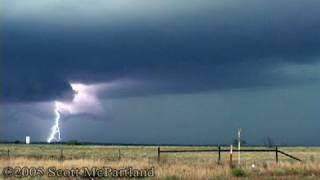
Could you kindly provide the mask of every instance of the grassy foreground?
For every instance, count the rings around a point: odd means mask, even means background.
[[[79,146],[57,145],[0,145],[0,173],[6,166],[17,167],[15,166],[25,167],[43,167],[45,168],[54,167],[58,169],[66,169],[86,167],[111,167],[117,169],[131,167],[135,169],[147,169],[154,167],[156,179],[231,179],[235,178],[252,179],[320,179],[320,148],[316,147],[303,147],[279,148],[282,150],[303,160],[303,162],[297,162],[281,155],[279,164],[275,163],[275,153],[266,152],[260,153],[242,153],[242,162],[241,169],[230,169],[228,164],[229,160],[229,153],[222,153],[222,163],[217,165],[218,153],[184,153],[162,154],[160,162],[157,161],[157,147],[129,146]],[[160,147],[163,149],[210,149],[217,147]],[[44,176],[40,178],[28,178],[31,179],[55,179]],[[1,172],[0,180],[4,178]]]

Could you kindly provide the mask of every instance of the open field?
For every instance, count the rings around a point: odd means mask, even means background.
[[[111,167],[117,169],[131,167],[135,169],[149,169],[154,166],[155,177],[159,179],[234,179],[237,172],[232,172],[228,165],[229,159],[229,153],[222,153],[222,159],[221,164],[217,163],[218,157],[218,153],[209,152],[199,153],[183,153],[161,154],[161,159],[158,163],[157,156],[157,147],[133,146],[79,146],[57,145],[10,145],[2,144],[0,147],[0,170],[8,166],[14,167],[18,166],[23,167],[41,167],[45,168],[54,167],[58,169],[66,169],[86,167]],[[320,147],[280,147],[279,149],[303,160],[303,162],[298,162],[279,154],[280,159],[279,163],[275,163],[275,152],[261,152],[257,153],[247,152],[242,152],[242,168],[244,171],[244,179],[319,179],[320,177]],[[214,149],[217,147],[161,147],[161,149],[168,150],[173,149],[177,150],[194,149]],[[233,157],[236,159],[236,152]],[[254,169],[251,164],[255,164]],[[43,180],[45,177],[38,178]],[[37,178],[28,178],[32,180]]]

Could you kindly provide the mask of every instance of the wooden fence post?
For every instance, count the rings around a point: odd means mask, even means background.
[[[275,150],[276,152],[276,162],[277,164],[279,160],[278,153],[278,148],[277,145]]]
[[[221,146],[218,146],[218,164],[222,163],[221,162]]]
[[[10,150],[8,148],[7,155],[9,159],[10,157]]]
[[[158,152],[157,150],[158,154],[158,158],[157,158],[159,163],[160,159],[160,146],[158,146]]]
[[[233,145],[230,145],[230,150],[229,163],[230,167],[233,168]]]
[[[60,160],[63,160],[64,158],[63,153],[63,149],[61,147],[60,152]]]
[[[119,147],[118,152],[118,159],[120,162],[121,158],[121,152]]]

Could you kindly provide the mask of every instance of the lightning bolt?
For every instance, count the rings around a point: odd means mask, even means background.
[[[70,86],[71,84],[72,89],[76,92],[72,101],[70,102],[55,101],[55,106],[54,110],[55,116],[55,121],[53,126],[52,126],[50,134],[47,140],[48,143],[51,143],[52,141],[59,142],[61,139],[60,127],[60,123],[62,118],[61,114],[68,116],[84,113],[93,114],[98,114],[104,111],[103,110],[101,106],[101,105],[98,100],[96,94],[99,89],[103,88],[103,86],[99,85],[93,85],[75,84],[71,83]]]
[[[47,140],[48,143],[51,143],[53,141],[60,141],[61,139],[60,127],[60,123],[61,115],[59,111],[60,107],[58,102],[55,102],[55,110],[54,110],[56,118],[55,119],[55,123],[51,129],[51,133],[48,139]]]

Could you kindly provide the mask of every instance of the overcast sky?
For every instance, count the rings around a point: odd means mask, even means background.
[[[62,118],[61,127],[62,140],[76,139],[81,141],[135,143],[218,144],[230,144],[235,137],[237,128],[242,127],[245,140],[251,144],[262,144],[268,136],[279,144],[320,144],[319,140],[320,115],[319,111],[320,87],[320,2],[316,0],[301,1],[297,0],[244,0],[240,1],[224,0],[89,0],[24,0],[1,0],[1,82],[0,105],[1,109],[0,130],[0,140],[9,140],[22,139],[29,134],[34,141],[46,141],[50,128],[54,122],[54,101],[72,101],[75,93],[69,83],[74,82],[90,85],[107,84],[107,88],[96,94],[104,110],[103,114],[95,116],[86,113]]]

